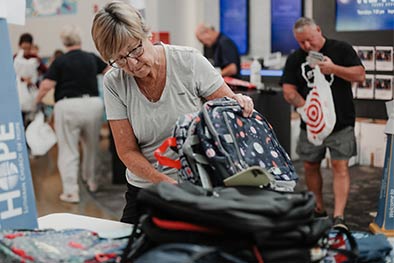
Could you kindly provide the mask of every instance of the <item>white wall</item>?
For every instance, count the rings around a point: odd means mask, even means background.
[[[304,16],[313,18],[313,0],[304,0]]]
[[[73,15],[68,15],[41,17],[27,17],[25,26],[9,25],[11,44],[14,51],[18,48],[18,44],[19,36],[23,33],[28,32],[32,34],[34,38],[34,42],[40,46],[40,56],[50,56],[54,50],[63,48],[59,35],[62,26],[66,24],[74,24],[79,26],[82,31],[82,44],[84,50],[96,52],[90,33],[92,22],[94,15],[94,6],[102,7],[108,0],[79,0],[77,3],[77,14]],[[148,22],[153,21],[155,25],[159,16],[157,10],[158,0],[145,0],[146,11],[146,15],[149,16]]]
[[[250,13],[250,33],[249,42],[250,40],[249,49],[249,53],[246,57],[262,57],[269,54],[271,49],[271,29],[270,10],[271,6],[270,4],[271,0],[250,0],[250,5],[249,9]]]
[[[40,56],[51,56],[54,50],[59,49],[63,49],[63,46],[60,40],[59,33],[63,25],[68,24],[73,24],[78,25],[81,29],[83,34],[82,37],[82,45],[85,50],[95,51],[94,45],[91,39],[90,30],[94,14],[93,9],[94,4],[101,6],[107,1],[104,0],[84,0],[80,1],[77,1],[77,14],[73,15],[68,15],[41,17],[27,17],[25,26],[9,25],[11,45],[15,52],[16,48],[17,50],[19,37],[23,33],[28,32],[32,34],[34,38],[34,42],[40,46]]]
[[[195,28],[199,23],[204,22],[219,28],[219,0],[145,0],[146,11],[145,11],[147,23],[151,26],[152,31],[169,31],[171,43],[178,45],[185,45],[195,47],[201,50],[202,46],[195,37],[194,32]],[[83,44],[83,49],[90,51],[96,51],[93,43],[91,39],[90,31],[92,20],[94,15],[93,8],[95,4],[101,7],[109,0],[82,0],[77,1],[78,7],[78,13],[75,15],[65,15],[53,17],[27,17],[25,26],[10,25],[9,28],[12,47],[16,50],[19,37],[23,32],[29,32],[33,34],[35,41],[40,47],[40,56],[50,56],[55,49],[63,48],[59,36],[60,29],[65,24],[75,24],[81,27],[83,34],[82,38]],[[250,35],[249,54],[245,57],[260,56],[264,56],[270,52],[270,0],[250,0]],[[312,0],[305,0],[305,15],[312,16]]]
[[[9,25],[11,44],[14,52],[17,50],[19,37],[23,32],[28,32],[33,35],[35,43],[40,46],[40,56],[50,56],[55,49],[63,48],[59,37],[59,33],[63,25],[68,24],[74,24],[79,26],[83,33],[82,39],[83,49],[90,51],[96,51],[90,35],[91,24],[94,16],[93,9],[94,5],[102,6],[109,0],[79,0],[77,4],[78,13],[74,15],[67,15],[44,17],[27,17],[25,26]],[[202,21],[204,2],[200,0],[145,0],[145,7],[146,21],[153,31],[169,31],[171,43],[181,45],[186,45],[196,47],[200,46],[194,35],[194,30],[198,23]]]
[[[202,19],[203,13],[204,2],[200,0],[147,0],[148,4],[147,5],[146,15],[148,24],[151,26],[152,31],[166,31],[170,32],[170,40],[172,44],[180,45],[184,45],[196,47],[199,45],[194,35],[194,29]]]

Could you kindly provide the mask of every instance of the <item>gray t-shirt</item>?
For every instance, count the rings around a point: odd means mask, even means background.
[[[188,47],[184,47],[162,44],[166,55],[166,83],[160,100],[156,102],[151,102],[141,93],[133,76],[128,75],[123,70],[113,69],[108,71],[104,78],[104,97],[107,119],[112,120],[128,119],[133,128],[138,143],[142,153],[155,168],[159,169],[153,153],[162,143],[166,139],[171,136],[176,121],[178,117],[184,114],[199,111],[202,105],[201,98],[209,96],[219,88],[224,82],[220,74],[198,50]],[[135,175],[127,168],[126,176],[129,183],[138,187],[144,188],[150,185],[151,183]],[[176,171],[173,169],[164,169],[162,172],[176,179]]]

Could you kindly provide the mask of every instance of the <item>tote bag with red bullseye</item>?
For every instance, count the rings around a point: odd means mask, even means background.
[[[319,67],[315,66],[313,70],[313,83],[308,83],[312,88],[306,98],[305,106],[297,108],[297,112],[301,115],[302,120],[306,123],[307,133],[307,137],[310,142],[315,145],[321,145],[326,137],[330,135],[334,128],[336,121],[336,116],[330,84],[321,72]]]

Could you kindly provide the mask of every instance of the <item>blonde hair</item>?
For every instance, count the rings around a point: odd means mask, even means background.
[[[96,47],[104,60],[108,61],[119,53],[121,49],[125,47],[129,42],[131,38],[138,40],[143,40],[150,37],[150,31],[138,10],[129,4],[121,1],[113,1],[108,3],[95,15],[91,31],[92,37]]]
[[[73,25],[67,25],[63,27],[60,34],[60,37],[64,46],[68,47],[81,44],[81,32],[79,28],[77,26]]]

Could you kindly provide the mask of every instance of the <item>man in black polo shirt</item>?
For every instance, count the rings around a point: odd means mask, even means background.
[[[229,38],[223,34],[217,31],[213,28],[207,26],[201,23],[196,29],[195,33],[198,40],[207,48],[213,51],[212,58],[214,67],[220,68],[222,77],[227,76],[236,78],[240,78],[240,57],[238,49],[235,43]],[[205,53],[204,56],[208,56]]]
[[[305,177],[308,189],[316,195],[316,215],[323,216],[327,215],[325,211],[322,192],[322,178],[320,168],[320,162],[325,157],[326,148],[330,149],[333,178],[333,187],[335,203],[333,215],[335,226],[347,228],[344,219],[344,213],[348,197],[350,185],[350,179],[348,167],[348,161],[350,157],[356,155],[356,144],[354,131],[355,115],[351,86],[351,82],[362,82],[365,78],[365,70],[352,46],[345,42],[325,38],[319,26],[311,18],[299,18],[294,25],[293,30],[295,38],[301,47],[288,57],[281,80],[285,100],[296,108],[304,106],[306,97],[311,89],[307,86],[313,77],[311,65],[305,60],[309,51],[317,51],[324,55],[323,60],[317,64],[327,80],[330,84],[336,113],[336,122],[333,132],[324,140],[322,145],[316,146],[307,140],[305,121],[301,121],[301,131],[297,148],[300,159],[304,161]]]
[[[79,142],[81,138],[83,150],[82,167],[82,178],[87,182],[88,188],[91,192],[97,190],[97,186],[95,168],[98,164],[96,159],[99,147],[99,136],[104,109],[103,102],[99,95],[97,80],[97,74],[104,73],[108,66],[96,55],[81,50],[81,39],[79,29],[74,26],[65,26],[60,35],[67,52],[63,55],[59,57],[53,62],[41,83],[37,100],[40,101],[50,89],[55,89],[55,104],[54,109],[55,125],[55,129],[58,140],[58,168],[61,176],[63,188],[63,192],[60,196],[61,201],[76,203],[80,201],[79,196],[78,178],[79,170]]]

